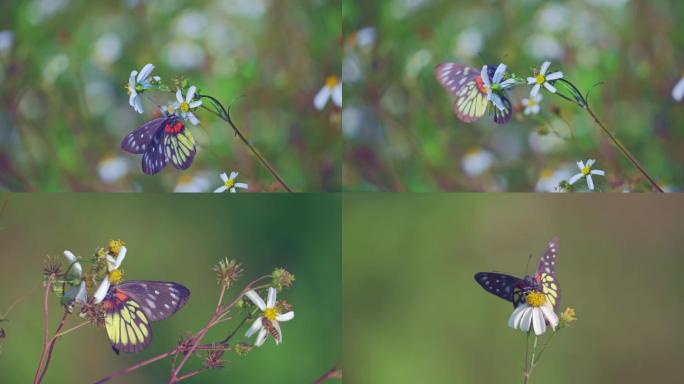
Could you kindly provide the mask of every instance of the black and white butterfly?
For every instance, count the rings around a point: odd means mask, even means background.
[[[557,280],[556,275],[558,244],[558,238],[554,237],[548,244],[538,263],[535,275],[522,278],[500,273],[490,272],[482,272],[475,274],[475,280],[487,291],[505,300],[512,302],[514,307],[516,307],[525,300],[526,295],[530,292],[534,291],[539,292],[544,294],[546,300],[557,310],[560,300],[560,286]]]

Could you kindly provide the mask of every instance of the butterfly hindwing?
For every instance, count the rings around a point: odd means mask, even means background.
[[[524,280],[510,275],[492,272],[480,272],[475,275],[475,280],[487,291],[499,297],[512,303],[516,306],[522,300],[524,291],[528,287],[528,283]]]
[[[103,307],[105,310],[105,327],[113,349],[117,354],[119,351],[128,352],[139,352],[145,349],[152,341],[152,332],[148,318],[139,303],[134,300],[130,297],[114,288],[112,288],[103,302]]]
[[[540,286],[542,291],[545,295],[547,300],[556,310],[559,305],[560,299],[560,286],[556,277],[556,269],[558,246],[558,238],[554,237],[548,244],[538,264],[535,276],[536,281]]]
[[[149,175],[153,175],[159,172],[165,167],[167,160],[164,154],[164,132],[161,128],[149,143],[142,157],[142,168],[143,172]]]
[[[164,138],[165,157],[178,169],[184,170],[190,167],[196,153],[195,142],[191,132],[187,128],[183,127],[180,131],[176,133],[166,134]]]
[[[500,97],[504,105],[504,110],[500,110],[494,106],[494,122],[498,124],[505,124],[511,119],[512,113],[512,107],[509,99],[505,94],[501,94]]]
[[[134,154],[140,154],[145,153],[147,147],[162,127],[162,125],[166,119],[166,117],[159,117],[161,118],[156,118],[145,123],[125,136],[121,143],[121,148],[127,152]]]
[[[170,316],[182,308],[188,300],[190,295],[189,289],[182,285],[172,282],[150,281],[127,281],[117,286],[117,289],[133,299],[140,305],[150,321],[158,321]]]

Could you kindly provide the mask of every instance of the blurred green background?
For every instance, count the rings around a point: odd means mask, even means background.
[[[119,146],[124,135],[151,118],[157,108],[146,99],[144,115],[139,115],[129,105],[125,85],[132,70],[139,70],[148,62],[157,66],[153,73],[168,82],[181,75],[226,105],[235,102],[231,113],[237,125],[291,186],[297,191],[337,191],[341,188],[340,163],[340,112],[330,105],[320,112],[313,107],[313,99],[329,75],[340,75],[341,49],[338,42],[341,35],[340,1],[305,0],[290,1],[256,0],[127,0],[104,1],[49,0],[7,1],[0,5],[0,185],[0,189],[51,191],[211,191],[220,185],[219,172],[238,170],[251,191],[281,190],[271,175],[264,169],[221,119],[205,111],[199,111],[200,126],[190,128],[200,148],[191,169],[181,172],[170,166],[154,177],[144,175],[140,168],[141,157],[124,153]],[[151,93],[159,104],[171,100],[173,94]]]
[[[406,195],[402,194],[355,194],[343,196],[343,344],[346,381],[353,383],[522,383],[525,335],[506,326],[513,305],[485,292],[472,277],[479,271],[497,271],[523,276],[528,258],[532,254],[531,271],[553,235],[560,236],[558,277],[562,290],[561,307],[574,306],[579,320],[556,335],[532,376],[531,383],[672,383],[681,381],[684,335],[680,326],[684,311],[681,301],[684,239],[682,235],[683,198],[676,196],[651,197],[634,195],[590,196],[585,195],[455,194]]]
[[[1,267],[0,315],[17,296],[37,288],[9,314],[9,322],[0,323],[7,333],[0,356],[0,382],[28,382],[34,375],[42,348],[42,295],[40,291],[42,262],[47,254],[61,257],[63,250],[68,249],[80,255],[88,255],[111,238],[120,238],[127,242],[128,254],[122,266],[127,279],[171,280],[184,284],[192,291],[187,305],[174,316],[153,324],[154,342],[139,354],[114,354],[103,328],[85,327],[63,338],[57,344],[46,382],[93,382],[117,370],[173,348],[182,334],[199,330],[208,321],[220,291],[211,267],[222,257],[234,258],[243,263],[245,275],[228,294],[231,299],[248,280],[282,266],[297,276],[295,285],[277,296],[293,305],[296,319],[282,324],[283,344],[276,346],[271,339],[262,347],[253,349],[246,357],[226,353],[226,368],[201,374],[187,382],[242,382],[263,383],[312,382],[341,359],[340,195],[244,195],[227,201],[219,196],[182,196],[166,194],[127,195],[99,194],[13,194],[0,218]],[[114,382],[149,383],[167,379],[170,371],[170,359],[143,368]],[[242,318],[237,311],[235,320],[211,330],[206,341],[221,340]],[[56,296],[50,303],[50,324],[53,332],[62,314]],[[234,341],[243,341],[244,327]],[[80,319],[71,319],[70,324],[77,324]]]
[[[597,168],[607,171],[607,178],[598,177],[603,191],[641,191],[650,189],[635,169],[612,145],[581,108],[545,91],[540,115],[533,118],[519,111],[506,126],[495,125],[488,115],[473,124],[462,123],[453,113],[454,98],[435,81],[434,67],[441,62],[454,61],[480,69],[484,64],[506,63],[509,70],[527,77],[546,60],[552,61],[552,70],[559,70],[585,93],[591,90],[589,102],[597,114],[666,190],[681,190],[684,179],[684,116],[681,103],[674,101],[670,93],[684,71],[684,2],[635,0],[508,1],[478,0],[387,0],[369,1],[343,0],[343,32],[347,41],[343,61],[345,100],[343,119],[343,183],[346,190],[453,191],[550,191],[577,171],[576,160],[597,159]],[[353,37],[364,28],[375,28],[375,42],[360,48]],[[508,94],[515,106],[529,94],[530,87],[522,85]]]

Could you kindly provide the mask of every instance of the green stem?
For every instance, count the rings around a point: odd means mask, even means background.
[[[257,150],[246,138],[234,123],[230,116],[230,107],[226,110],[220,102],[215,98],[208,95],[198,94],[198,98],[208,98],[220,108],[220,111],[214,111],[202,105],[203,108],[215,114],[226,122],[232,127],[236,134],[262,164],[281,185],[287,192],[293,192],[292,190],[278,173],[271,165]]]

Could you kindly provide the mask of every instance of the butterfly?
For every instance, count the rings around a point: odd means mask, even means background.
[[[172,315],[182,308],[189,298],[190,292],[185,286],[171,282],[143,281],[129,281],[116,285],[112,285],[102,302],[102,307],[105,313],[104,324],[113,349],[117,354],[121,351],[126,352],[139,352],[143,350],[151,343],[152,333],[150,322],[164,319]]]
[[[456,116],[462,121],[468,123],[475,122],[487,112],[493,110],[495,123],[504,124],[510,120],[512,109],[511,104],[503,89],[497,91],[491,96],[500,98],[503,109],[500,109],[487,98],[486,83],[482,78],[480,70],[461,64],[450,62],[438,64],[435,70],[435,75],[439,83],[456,98],[454,109]],[[488,80],[493,79],[497,68],[496,64],[487,67]]]
[[[178,169],[183,170],[189,168],[196,153],[195,141],[190,131],[184,125],[181,118],[174,114],[165,114],[164,116],[148,121],[125,136],[121,143],[122,149],[132,154],[143,154],[142,161],[142,169],[144,173],[151,175],[155,174],[162,170],[169,161]]]
[[[475,274],[475,280],[487,291],[503,299],[513,303],[514,308],[524,301],[528,292],[535,291],[543,293],[547,302],[557,309],[560,299],[560,286],[557,280],[556,273],[556,264],[558,248],[558,238],[554,237],[548,244],[538,263],[535,275],[522,278],[500,273],[488,272],[482,272]]]

